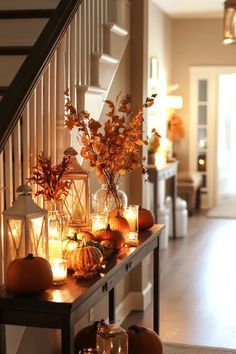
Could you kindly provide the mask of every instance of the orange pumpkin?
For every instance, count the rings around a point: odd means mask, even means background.
[[[150,210],[143,208],[140,207],[139,209],[138,218],[139,230],[146,230],[152,227],[155,223],[155,219],[154,215]]]
[[[86,243],[85,237],[83,237],[82,244],[73,250],[64,250],[63,255],[64,259],[66,259],[67,263],[67,268],[71,270],[75,271],[74,276],[78,278],[89,278],[94,276],[100,268],[103,260],[102,253],[97,247],[91,246]]]
[[[34,257],[31,253],[27,257],[23,258],[19,258],[12,261],[9,265],[7,269],[6,278],[6,285],[9,290],[16,294],[22,295],[35,294],[39,293],[49,288],[52,283],[53,277],[51,266],[47,260],[41,257]]]
[[[103,241],[104,240],[109,240],[112,244],[114,249],[118,250],[122,248],[123,247],[125,243],[125,239],[122,233],[118,230],[111,230],[110,225],[109,223],[106,229],[96,231],[94,235],[94,239],[99,242]]]
[[[130,327],[129,327],[128,331],[129,353],[130,354],[141,354],[145,353],[156,354],[162,354],[163,352],[163,345],[158,335],[152,330],[144,327],[140,327],[135,325]]]
[[[82,329],[76,334],[75,339],[75,352],[78,353],[84,349],[85,348],[96,348],[96,334],[98,329],[99,321],[97,321],[93,323],[93,324]]]
[[[92,233],[88,232],[90,231],[84,231],[86,230],[82,231],[80,230],[77,234],[77,238],[78,240],[82,240],[84,236],[86,239],[87,240],[91,240],[92,238]]]
[[[119,209],[117,208],[113,209],[109,214],[109,218],[116,217],[118,214],[119,212],[120,216],[123,216],[124,210],[120,208]]]
[[[118,213],[115,217],[110,217],[109,220],[110,228],[113,230],[118,230],[125,234],[129,233],[130,230],[128,220],[127,222],[126,218],[120,215],[119,210]]]
[[[68,236],[64,238],[63,243],[63,248],[67,250],[71,250],[71,251],[78,247],[81,242],[84,236],[87,241],[91,240],[93,235],[90,232],[86,231],[79,231],[78,233],[76,232],[75,231],[73,236]]]

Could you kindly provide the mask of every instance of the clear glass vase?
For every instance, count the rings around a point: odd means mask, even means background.
[[[126,194],[124,191],[120,190],[118,185],[116,185],[114,189],[113,189],[106,184],[103,184],[101,188],[100,189],[96,191],[92,198],[92,206],[95,214],[108,214],[116,208],[119,209],[126,209],[128,203],[128,199]]]
[[[63,200],[52,200],[46,202],[46,208],[48,211],[48,236],[49,248],[48,246],[49,252],[49,260],[58,259],[62,259],[62,242],[63,238],[67,235],[67,232],[69,224],[69,218],[66,214],[63,209]]]

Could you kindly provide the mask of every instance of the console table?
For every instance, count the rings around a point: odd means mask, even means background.
[[[152,229],[139,233],[138,247],[124,247],[115,255],[109,259],[107,265],[102,273],[91,279],[76,281],[72,276],[68,276],[66,284],[59,287],[53,287],[41,294],[36,296],[16,296],[11,293],[3,286],[0,287],[0,354],[6,354],[5,328],[5,324],[47,328],[61,329],[61,352],[64,354],[74,354],[74,324],[84,316],[89,310],[93,306],[99,302],[107,292],[109,295],[109,321],[115,320],[115,295],[114,288],[121,279],[150,253],[154,250],[153,309],[153,326],[155,331],[159,333],[159,237],[164,227],[163,225],[155,225]]]
[[[172,214],[173,236],[174,240],[176,237],[176,199],[177,195],[176,188],[176,181],[177,171],[179,160],[175,160],[171,162],[168,162],[162,166],[163,167],[158,168],[154,165],[148,165],[149,182],[153,183],[154,187],[154,213],[156,220],[157,223],[158,221],[158,208],[160,207],[159,203],[158,194],[158,185],[161,180],[165,180],[170,179],[171,182],[170,187],[170,191],[172,199]]]

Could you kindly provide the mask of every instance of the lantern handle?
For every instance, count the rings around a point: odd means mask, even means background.
[[[29,185],[25,184],[23,185],[21,185],[17,187],[16,192],[22,195],[31,195],[32,191],[31,187]]]

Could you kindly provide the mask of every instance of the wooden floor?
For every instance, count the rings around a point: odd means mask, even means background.
[[[236,348],[236,220],[230,219],[211,219],[201,215],[189,217],[189,229],[188,236],[184,238],[170,241],[168,249],[161,251],[161,307],[160,336],[163,341],[231,348]],[[136,323],[151,327],[152,323],[151,305],[145,312],[132,312],[125,322],[126,326]]]

